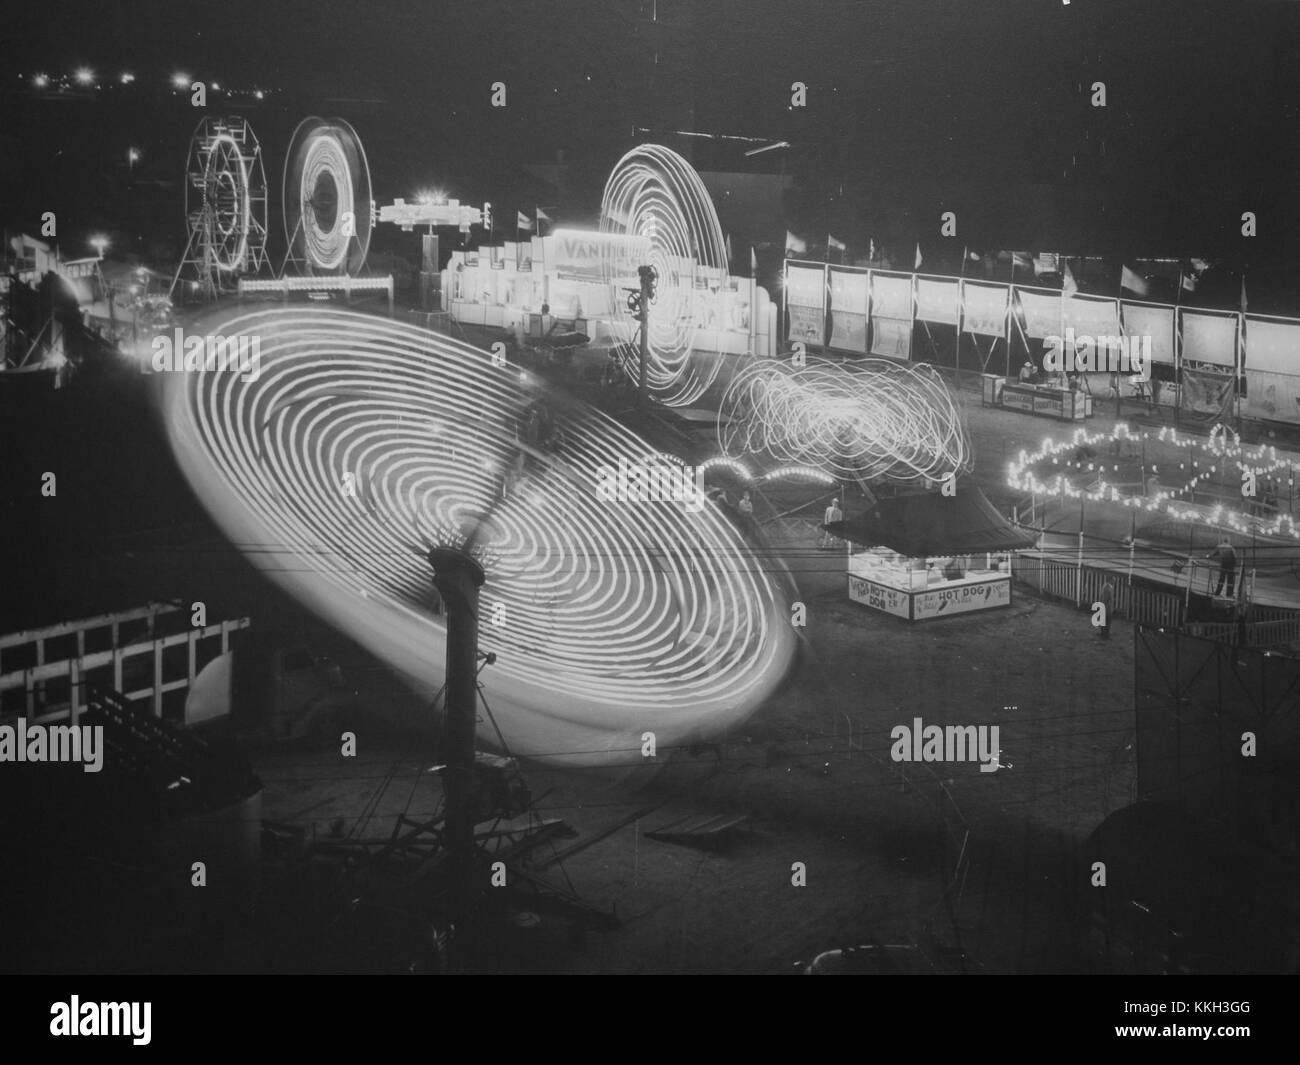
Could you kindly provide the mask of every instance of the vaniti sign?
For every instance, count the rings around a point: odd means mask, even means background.
[[[609,277],[636,277],[636,266],[649,262],[651,242],[648,237],[583,230],[558,229],[544,239],[546,266],[560,278],[600,282]]]

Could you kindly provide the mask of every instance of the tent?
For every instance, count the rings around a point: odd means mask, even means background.
[[[832,535],[862,546],[883,546],[911,558],[978,554],[1027,548],[1034,545],[1035,539],[1014,527],[991,504],[977,486],[962,486],[952,497],[936,492],[911,493],[881,500],[871,509],[860,516],[822,526]]]

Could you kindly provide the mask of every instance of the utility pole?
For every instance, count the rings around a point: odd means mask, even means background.
[[[640,328],[638,406],[643,413],[648,407],[647,369],[648,359],[648,320],[649,306],[656,293],[657,272],[653,266],[644,265],[637,268],[640,281],[640,290],[636,300],[636,310]]]
[[[474,831],[476,816],[475,745],[478,697],[477,668],[479,589],[486,579],[482,566],[466,552],[452,547],[433,547],[427,556],[434,573],[433,581],[444,602],[447,620],[446,698],[444,733],[446,828],[444,841],[450,860],[450,918],[456,929],[449,941],[453,964],[459,972],[469,968],[476,935],[473,929],[477,898],[482,892],[481,872],[477,867]]]

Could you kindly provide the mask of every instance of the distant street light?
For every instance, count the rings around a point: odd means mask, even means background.
[[[89,243],[96,251],[100,259],[103,259],[105,251],[110,244],[108,238],[102,235],[97,235],[90,238]]]
[[[43,89],[49,86],[49,77],[43,73],[35,75],[33,82],[35,87]]]
[[[128,149],[127,157],[128,155],[129,173],[133,173],[134,164],[140,159],[141,155],[140,151],[136,148],[132,147]]]
[[[130,84],[134,82],[135,78],[134,74],[127,72],[123,72],[120,76],[120,80],[121,84]]]
[[[173,74],[171,80],[172,84],[175,88],[183,90],[188,88],[190,84],[190,78],[188,74],[180,72]]]
[[[93,83],[95,79],[94,73],[91,69],[83,67],[78,69],[75,73],[75,79],[78,84],[83,85],[89,85]]]

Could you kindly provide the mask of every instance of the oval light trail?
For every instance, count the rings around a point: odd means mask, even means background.
[[[495,365],[482,350],[390,320],[340,311],[275,309],[205,322],[203,327],[226,337],[257,338],[261,363],[256,374],[217,370],[168,374],[167,423],[177,461],[218,524],[255,564],[316,613],[388,662],[422,696],[433,697],[445,678],[445,626],[433,610],[428,547],[477,528],[488,571],[480,602],[480,647],[499,656],[479,677],[511,752],[561,764],[638,763],[643,732],[654,732],[659,750],[694,741],[745,719],[780,682],[792,661],[794,644],[786,596],[723,515],[707,500],[694,513],[679,502],[604,502],[597,494],[602,468],[654,458],[650,445],[598,411],[572,402],[552,403],[550,445],[521,442],[540,396],[520,381],[517,367]],[[485,718],[481,736],[491,743],[495,734]]]
[[[716,379],[722,360],[717,354],[696,352],[700,300],[709,296],[707,289],[696,289],[696,277],[720,281],[726,278],[729,265],[723,233],[711,197],[695,169],[676,152],[658,145],[643,145],[627,153],[614,167],[603,193],[600,232],[648,239],[649,263],[658,273],[657,296],[650,310],[646,385],[664,404],[686,406],[698,400]],[[626,304],[625,278],[610,278],[618,339],[628,344],[637,344],[639,324]],[[640,372],[635,360],[624,367],[631,377]]]
[[[887,478],[900,483],[940,480],[971,467],[974,455],[958,408],[942,379],[930,367],[904,365],[881,359],[863,359],[845,363],[809,358],[802,367],[783,359],[755,360],[734,376],[723,398],[719,419],[719,443],[726,456],[765,455],[779,463],[811,465],[842,478]]]

